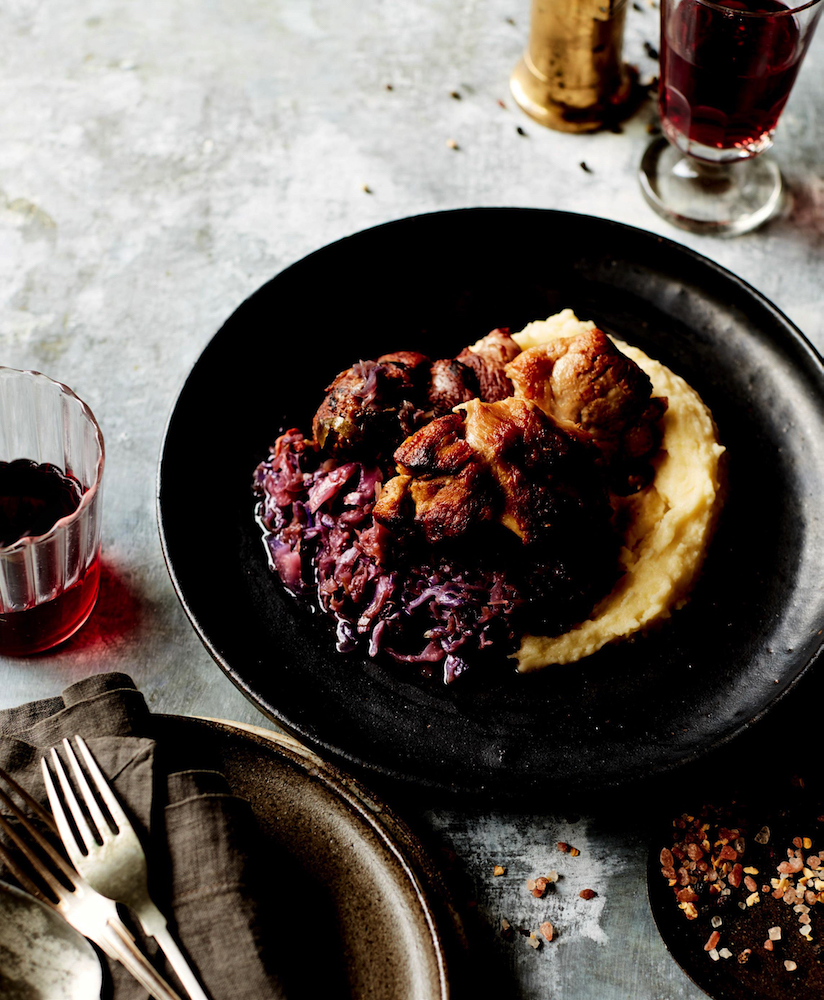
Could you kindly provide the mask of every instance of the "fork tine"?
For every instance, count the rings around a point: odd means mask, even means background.
[[[99,838],[103,843],[107,843],[112,837],[112,832],[108,820],[101,809],[87,777],[82,769],[69,739],[64,739],[63,743],[72,768],[73,773],[87,806],[96,825]],[[105,801],[107,801],[98,779],[96,783],[98,792]],[[83,742],[81,737],[75,736],[79,747]],[[113,816],[116,825],[118,820]]]
[[[81,736],[76,735],[75,740],[84,758],[86,764],[94,780],[98,792],[106,805],[117,828],[129,828],[131,824],[109,784],[108,780],[102,772],[87,745]]]
[[[51,891],[56,899],[60,900],[69,890],[49,867],[41,854],[33,850],[29,844],[1,814],[0,817],[0,828],[28,862],[32,869]],[[67,877],[71,885],[74,885],[64,860],[28,821],[24,815],[4,791],[0,788],[0,798],[6,805],[28,835]],[[14,869],[16,877],[20,870],[12,858],[10,867]],[[3,850],[8,864],[8,851]],[[42,896],[42,890],[38,895]]]
[[[41,806],[39,802],[35,799],[20,785],[8,774],[0,767],[0,777],[9,787],[40,820],[49,827],[53,833],[58,833],[53,817]],[[1,788],[0,794],[3,794]]]
[[[64,857],[30,822],[6,792],[0,787],[0,798],[5,802],[11,813],[36,843],[48,856],[55,866],[72,886],[76,884],[77,874]],[[31,796],[13,779],[4,771],[0,768],[0,777],[35,813],[38,817],[43,819],[53,833],[58,834],[53,818],[45,811],[35,799]]]
[[[61,799],[45,757],[41,761],[42,774],[48,797],[61,839],[72,862],[76,865],[79,858],[83,858],[83,851],[77,835],[68,820],[64,804]]]
[[[72,786],[65,768],[55,748],[50,751],[51,762],[62,791],[62,801],[56,793],[52,794],[53,783],[47,785],[49,799],[64,845],[75,845],[78,852],[88,854],[95,841],[95,831],[89,823]],[[75,824],[76,832],[72,830],[66,815],[67,810]],[[44,757],[41,763],[46,781],[47,764]]]
[[[35,883],[31,879],[17,863],[11,853],[0,843],[0,858],[19,883],[21,887],[37,898],[51,907],[55,907],[55,900],[51,898],[43,892],[42,888]]]

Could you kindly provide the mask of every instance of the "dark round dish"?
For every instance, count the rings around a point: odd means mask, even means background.
[[[561,212],[526,209],[472,209],[412,217],[368,230],[321,249],[283,271],[240,306],[207,346],[185,383],[169,420],[160,460],[158,506],[162,543],[173,582],[197,633],[222,669],[261,711],[318,752],[350,768],[439,790],[524,797],[541,792],[586,793],[666,770],[705,754],[755,722],[793,685],[819,654],[824,626],[824,597],[820,576],[824,552],[820,499],[824,493],[824,366],[812,346],[777,309],[740,279],[678,244],[614,222]],[[354,361],[401,348],[447,356],[499,326],[517,329],[567,307],[660,360],[693,384],[713,411],[729,457],[729,499],[701,579],[689,604],[656,631],[575,664],[521,677],[504,669],[496,678],[468,676],[448,688],[398,667],[336,653],[330,621],[299,608],[269,571],[254,514],[251,474],[280,430],[295,426],[306,430],[331,378]]]
[[[686,786],[671,791],[669,811],[660,810],[648,856],[647,889],[651,912],[666,947],[685,973],[714,1000],[811,1000],[824,996],[824,969],[820,941],[822,904],[798,884],[804,873],[782,875],[777,866],[788,864],[788,851],[795,851],[821,871],[824,864],[819,854],[824,847],[823,786],[816,759],[817,740],[812,733],[802,738],[805,753],[799,753],[794,739],[791,752],[758,753],[756,747],[744,757],[743,780],[728,777],[734,769],[720,767],[721,782],[701,781],[702,796]],[[712,883],[702,871],[694,869],[697,917],[687,919],[675,896],[682,883],[671,886],[662,871],[661,851],[685,837],[672,821],[687,815],[686,829],[707,825],[711,856],[702,857],[719,881],[727,878],[728,895],[710,895]],[[734,861],[754,874],[748,886],[743,880],[736,886],[712,860],[720,858],[717,836],[722,826],[740,833],[743,850]],[[772,894],[779,878],[784,877],[781,893],[792,887],[790,901]],[[673,859],[673,871],[690,861]],[[715,930],[714,954],[706,949]],[[806,923],[812,932],[808,941],[802,932]],[[805,903],[806,918],[800,913],[798,903]],[[770,731],[780,732],[771,720]],[[774,748],[781,739],[769,741]]]
[[[230,723],[173,716],[154,716],[155,737],[174,757],[174,767],[202,767],[205,761],[225,774],[233,793],[248,801],[257,818],[262,836],[261,847],[277,876],[279,921],[277,969],[289,998],[311,1000],[319,995],[318,977],[311,974],[322,941],[323,961],[323,996],[328,1000],[409,1000],[449,1000],[463,983],[468,970],[465,937],[438,870],[416,837],[393,812],[349,776],[323,764],[317,757],[291,745],[288,737]]]

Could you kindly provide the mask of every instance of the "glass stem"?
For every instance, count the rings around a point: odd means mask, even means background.
[[[714,163],[697,159],[685,153],[683,159],[674,167],[674,173],[683,180],[690,181],[708,192],[714,191],[719,194],[728,189],[732,181],[734,169],[740,161],[733,161]]]

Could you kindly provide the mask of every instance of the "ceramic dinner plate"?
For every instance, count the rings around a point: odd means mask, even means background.
[[[290,1000],[313,1000],[321,995],[329,1000],[447,1000],[462,977],[464,941],[435,867],[417,840],[391,810],[350,777],[322,763],[316,756],[290,739],[268,731],[215,720],[203,720],[172,716],[153,716],[154,738],[174,751],[176,761],[200,767],[207,760],[225,775],[234,793],[249,801],[263,833],[266,857],[273,870],[278,893],[279,941],[275,964]]]
[[[184,383],[168,424],[159,467],[158,510],[164,552],[175,587],[195,629],[221,668],[260,710],[325,757],[366,775],[403,781],[434,790],[525,798],[548,793],[587,794],[696,759],[753,724],[788,691],[819,654],[824,620],[824,528],[819,509],[824,490],[824,374],[819,356],[785,316],[737,277],[675,242],[616,223],[568,213],[525,209],[475,209],[418,216],[368,230],[319,250],[285,270],[243,303],[212,339]],[[298,607],[268,570],[250,489],[252,472],[282,428],[306,429],[333,376],[357,360],[404,348],[440,357],[454,354],[495,327],[519,328],[567,307],[660,360],[692,383],[712,409],[729,456],[729,498],[702,577],[687,607],[653,633],[571,665],[522,677],[505,668],[496,679],[467,677],[449,687],[419,678],[413,670],[336,652],[331,623]]]

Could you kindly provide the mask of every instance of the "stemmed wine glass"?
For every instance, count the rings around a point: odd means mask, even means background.
[[[734,235],[749,231],[767,220],[780,206],[783,186],[780,171],[772,159],[759,155],[771,147],[775,128],[788,97],[824,5],[824,0],[812,0],[799,6],[772,0],[661,0],[660,107],[663,136],[651,144],[641,161],[640,182],[646,199],[659,214],[680,227],[698,232]]]

